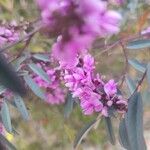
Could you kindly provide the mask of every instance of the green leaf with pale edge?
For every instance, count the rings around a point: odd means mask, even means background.
[[[42,54],[34,54],[33,57],[39,60],[41,60],[45,62],[50,62],[50,59],[48,55]]]
[[[129,140],[129,144],[130,146],[128,150],[146,150],[145,139],[144,141],[143,130],[143,108],[142,99],[140,93],[138,93],[136,92],[129,100],[128,110],[126,115],[125,116],[125,122],[128,136]]]
[[[70,115],[73,109],[74,99],[73,97],[72,99],[72,95],[69,91],[66,98],[66,102],[64,108],[64,114],[65,118],[69,118]]]
[[[43,69],[39,67],[35,64],[31,64],[27,65],[32,69],[32,71],[38,75],[45,81],[49,83],[50,83],[50,81],[49,77]]]
[[[146,68],[146,66],[142,64],[138,61],[135,59],[130,60],[128,61],[130,65],[131,65],[137,70],[143,73],[145,72]]]
[[[144,106],[145,107],[149,108],[150,106],[150,98],[149,100],[150,96],[150,92],[149,89],[146,90],[141,93],[142,94],[142,98]]]
[[[12,128],[10,116],[9,109],[7,103],[6,104],[5,99],[2,105],[1,112],[2,122],[7,131],[10,133],[12,132]]]
[[[40,88],[35,82],[29,75],[25,75],[27,76],[24,76],[24,79],[26,83],[34,93],[36,95],[42,99],[45,99],[45,94],[44,93]]]
[[[29,120],[29,115],[26,107],[23,100],[19,95],[15,95],[14,98],[14,102],[18,110],[21,114],[22,116],[25,120]]]
[[[77,135],[74,142],[74,148],[76,149],[83,139],[94,126],[96,124],[97,120],[95,119],[91,121],[84,126]]]
[[[147,77],[149,85],[150,88],[150,63],[148,63],[147,68]]]
[[[126,78],[126,83],[129,89],[131,95],[132,93],[133,95],[133,91],[134,92],[136,88],[136,84],[135,83],[129,75],[127,75]]]
[[[1,133],[0,136],[0,140],[3,145],[7,147],[11,150],[17,150],[14,145],[7,140]]]
[[[110,117],[105,117],[104,119],[105,121],[105,126],[106,124],[105,128],[106,126],[107,135],[109,140],[112,145],[115,145],[115,140],[116,142],[114,133],[113,129],[112,122]]]
[[[129,146],[130,148],[129,143],[129,138],[127,132],[126,126],[125,123],[125,119],[124,119],[122,120],[121,121],[119,127],[119,140],[122,146],[125,148],[129,150]]]
[[[138,49],[142,49],[150,47],[150,40],[144,39],[140,40],[138,40],[130,42],[128,44],[126,48],[129,49],[134,49],[134,50]]]

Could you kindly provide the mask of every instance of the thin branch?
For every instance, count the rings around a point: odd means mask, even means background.
[[[127,43],[130,41],[132,41],[140,38],[146,36],[146,34],[144,35],[135,34],[135,35],[127,37],[120,38],[120,39],[116,41],[106,45],[106,44],[97,45],[97,46],[93,48],[96,49],[94,48],[98,49],[97,48],[101,49],[105,49],[103,50],[94,57],[97,57],[103,54],[104,53],[109,51],[113,49],[112,48],[116,47],[117,46],[121,43],[124,43],[122,44]]]
[[[33,33],[26,42],[25,44],[19,52],[16,57],[11,60],[10,59],[10,63],[14,61],[20,57],[24,51],[29,45],[33,36],[35,35]]]
[[[125,75],[128,69],[128,55],[127,55],[125,47],[122,42],[120,42],[121,48],[122,46],[123,53],[125,60],[125,65],[124,69],[122,73],[122,81],[119,86],[119,88],[121,88],[125,80]]]
[[[139,81],[137,86],[136,87],[136,88],[132,94],[128,99],[128,100],[137,92],[135,91],[140,91],[140,88],[146,76],[147,70],[146,70],[143,75],[140,81]]]

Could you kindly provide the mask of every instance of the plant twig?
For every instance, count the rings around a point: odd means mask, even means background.
[[[34,34],[32,34],[26,42],[25,44],[19,52],[16,57],[11,60],[10,59],[10,63],[14,61],[19,58],[24,51],[29,45]]]
[[[145,35],[147,34],[143,35],[136,34],[128,37],[126,37],[120,38],[120,39],[116,41],[109,44],[106,44],[98,45],[95,47],[93,48],[105,49],[103,50],[94,57],[97,57],[103,54],[104,53],[109,51],[113,49],[112,48],[116,47],[117,46],[121,43],[125,44],[126,43],[130,41],[132,41],[140,38],[144,36],[147,36]]]
[[[147,70],[146,70],[143,75],[141,79],[138,83],[138,85],[137,85],[135,90],[134,91],[128,99],[128,100],[137,92],[135,91],[140,91],[141,84],[142,84],[146,76]]]
[[[124,69],[122,73],[122,80],[119,86],[119,88],[121,88],[123,84],[125,79],[125,75],[128,69],[128,58],[127,53],[125,47],[122,42],[120,42],[121,48],[122,46],[123,53],[125,60],[125,65]]]

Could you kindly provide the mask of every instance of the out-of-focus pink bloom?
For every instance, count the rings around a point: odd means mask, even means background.
[[[3,45],[8,43],[12,43],[18,40],[19,40],[19,35],[14,29],[10,27],[8,28],[4,26],[1,26],[0,29],[0,45],[3,46]]]
[[[107,7],[107,3],[99,0],[78,0],[80,1],[72,0],[47,0],[41,1],[43,0],[37,0],[37,3],[41,10],[41,15],[45,30],[48,31],[45,33],[49,35],[52,37],[56,37],[60,36],[59,40],[54,44],[52,48],[52,52],[54,57],[61,62],[66,62],[70,64],[74,64],[75,63],[75,59],[79,54],[83,54],[84,53],[91,47],[94,40],[98,37],[103,37],[109,35],[116,34],[119,30],[119,24],[121,20],[121,18],[120,14],[114,11],[109,10]]]
[[[109,80],[104,86],[104,90],[108,96],[111,96],[117,93],[117,85],[113,79]]]
[[[100,16],[100,32],[101,36],[105,36],[111,34],[113,34],[119,32],[120,28],[119,30],[119,24],[121,20],[121,15],[114,11],[109,11],[111,10],[107,11]]]
[[[54,57],[61,62],[67,62],[68,64],[72,64],[76,63],[76,57],[80,54],[87,52],[87,49],[90,48],[91,44],[92,44],[93,38],[91,35],[87,34],[88,35],[84,34],[80,34],[77,28],[72,28],[70,32],[69,33],[72,37],[68,40],[64,41],[63,37],[61,36],[53,46],[52,48],[52,52]]]
[[[41,10],[43,10],[49,7],[49,5],[47,4],[49,4],[53,1],[55,0],[36,0],[37,3]]]

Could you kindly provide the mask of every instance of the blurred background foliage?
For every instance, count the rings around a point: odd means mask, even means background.
[[[25,122],[20,116],[14,109],[13,107],[11,108],[12,122],[18,134],[14,136],[10,135],[6,135],[9,140],[16,145],[19,150],[68,150],[72,149],[73,141],[77,133],[84,125],[87,122],[96,116],[88,117],[84,116],[77,105],[68,119],[64,118],[64,106],[51,106],[45,103],[30,92],[29,95],[25,100],[26,105],[31,115],[31,118],[29,122]],[[145,0],[145,4],[139,1],[136,3],[130,0],[128,4],[121,7],[113,6],[117,9],[123,14],[123,21],[121,31],[118,35],[110,38],[102,39],[98,40],[96,44],[101,44],[115,41],[126,36],[132,36],[133,34],[138,33],[150,24],[150,5]],[[40,15],[36,6],[33,0],[0,0],[0,23],[13,22],[17,22],[17,24],[29,24],[34,21],[38,20]],[[120,82],[120,77],[124,68],[125,62],[121,47],[117,46],[109,51],[102,54],[99,53],[105,49],[101,48],[95,48],[92,52],[96,60],[97,71],[109,78],[113,77]],[[96,130],[94,129],[85,139],[80,147],[81,150],[83,149],[90,150],[103,149],[107,150],[118,149],[109,145],[104,127],[103,121],[102,120]],[[49,51],[51,48],[52,39],[51,41],[45,37],[39,34],[37,34],[32,40],[30,45],[27,50],[31,52],[40,52]],[[127,51],[128,57],[131,58],[135,58],[144,63],[145,62],[150,61],[150,49],[145,49],[141,51]],[[145,126],[145,131],[150,131],[150,117],[149,107],[150,101],[149,97],[144,96],[145,112],[144,120]],[[135,81],[139,75],[132,67],[129,67],[129,72]],[[19,49],[23,45],[20,44],[10,50],[15,54]],[[128,96],[128,91],[124,90],[126,88],[126,84],[123,84],[122,91],[123,89],[127,98]],[[113,125],[117,128],[117,124],[118,120],[116,118]],[[146,84],[142,85],[142,90],[146,89]],[[119,150],[122,149],[118,146],[117,146]]]

